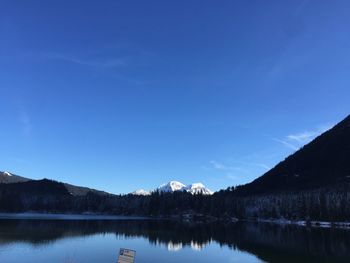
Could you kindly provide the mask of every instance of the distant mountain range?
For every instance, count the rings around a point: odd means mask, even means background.
[[[54,181],[47,179],[39,180],[35,180],[19,176],[6,171],[0,173],[0,185],[5,184],[7,185],[12,184],[23,183],[23,188],[27,185],[39,184],[45,180],[47,188],[47,181],[51,182],[51,185],[60,184],[66,189],[68,194],[75,196],[85,196],[88,192],[103,196],[112,194],[102,191],[86,187],[78,186],[66,183],[62,183]],[[150,194],[155,191],[163,192],[167,192],[184,191],[193,194],[213,195],[213,193],[201,183],[197,183],[186,185],[180,182],[176,181],[169,181],[171,182],[162,185],[152,191],[147,191],[143,189],[140,189],[133,192],[130,194],[136,195],[140,195],[145,196]]]
[[[235,193],[248,195],[265,194],[284,191],[296,191],[328,187],[334,184],[350,183],[350,115],[334,127],[321,135],[281,162],[272,169],[260,177],[250,183],[237,187]],[[214,193],[201,183],[197,183],[186,185],[177,181],[171,181],[153,190],[149,191],[142,189],[132,192],[133,195],[141,195],[146,196],[155,191],[166,192],[184,191],[193,194],[199,194],[210,195]],[[64,187],[70,195],[77,196],[83,196],[90,192],[103,196],[112,194],[94,189],[63,183]],[[10,173],[11,172],[0,172],[0,184],[24,183],[25,184],[34,180],[27,178]]]
[[[350,115],[331,129],[324,133],[281,162],[272,169],[260,177],[245,185],[238,187],[236,192],[248,195],[262,194],[285,191],[297,191],[318,188],[346,182],[350,182]],[[205,195],[210,195],[214,193],[200,183],[186,185],[177,181],[171,181],[151,191],[140,189],[131,194],[138,195],[149,195],[152,191],[167,192],[184,191],[194,194],[201,193]],[[65,183],[62,184],[69,194],[76,196],[83,196],[90,192],[100,195],[111,195],[106,192]],[[34,180],[6,172],[0,172],[0,184],[27,183]]]
[[[30,179],[19,176],[6,171],[4,172],[0,172],[0,183],[4,184],[15,183],[26,182],[30,180]]]
[[[154,190],[152,191],[147,191],[143,189],[141,189],[137,190],[131,193],[134,195],[141,195],[145,196],[146,195],[150,195],[151,193],[156,191],[170,193],[177,191],[182,191],[194,194],[212,195],[213,193],[201,183],[195,183],[188,185],[186,185],[180,182],[176,181],[170,181],[169,183],[163,184]]]
[[[177,181],[172,181],[150,191],[141,189],[127,195],[114,195],[101,191],[46,179],[40,180],[33,180],[7,172],[0,172],[0,212],[38,211],[47,212],[104,213],[108,214],[157,216],[170,215],[179,215],[188,213],[220,217],[279,219],[347,221],[350,219],[350,115],[338,124],[281,162],[272,169],[252,182],[245,185],[232,187],[213,193],[201,183],[186,185]],[[177,194],[166,194],[158,195],[157,192]]]
[[[61,183],[46,179],[40,180],[34,180],[16,175],[6,171],[2,172],[0,172],[0,184],[12,184],[23,183],[24,189],[26,185],[32,185],[34,181],[36,184],[40,184],[40,182],[47,181],[52,181],[51,185],[58,184],[62,184],[65,189],[66,189],[68,194],[75,196],[83,196],[90,192],[103,196],[106,195],[112,195],[108,193],[103,191],[101,191],[85,187],[77,186],[71,184],[65,183]]]

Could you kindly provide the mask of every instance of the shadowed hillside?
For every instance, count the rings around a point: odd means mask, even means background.
[[[350,115],[348,117],[331,129],[318,137],[295,153],[287,158],[265,174],[252,182],[238,188],[238,193],[247,195],[278,192],[283,191],[289,191],[311,189],[319,188],[346,182],[350,182]]]

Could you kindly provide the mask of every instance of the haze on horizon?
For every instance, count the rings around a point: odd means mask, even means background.
[[[1,1],[0,16],[0,93],[1,102],[0,119],[2,126],[0,134],[0,170],[35,179],[48,178],[116,193],[127,193],[140,188],[151,189],[171,180],[187,183],[201,182],[214,191],[231,186],[250,182],[349,114],[350,81],[349,76],[350,60],[349,45],[350,3],[346,1],[319,1],[297,0],[293,1],[223,1],[219,3],[212,1],[106,1],[101,2],[85,1]]]

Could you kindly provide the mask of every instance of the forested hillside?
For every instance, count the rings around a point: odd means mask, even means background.
[[[238,192],[243,195],[253,195],[257,194],[287,191],[298,191],[308,189],[312,189],[350,182],[350,115],[331,129],[318,137],[295,153],[287,158],[265,174],[252,182],[237,189]]]

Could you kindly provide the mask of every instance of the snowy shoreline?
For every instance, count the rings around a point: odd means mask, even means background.
[[[319,221],[313,221],[297,220],[275,219],[258,219],[254,220],[244,220],[246,221],[253,222],[266,223],[270,223],[282,225],[295,225],[307,227],[331,228],[343,228],[350,229],[350,222],[339,222]]]
[[[178,220],[180,218],[168,217],[150,217],[140,216],[106,215],[87,213],[83,214],[43,213],[27,212],[22,213],[0,213],[0,220],[168,220],[166,219],[174,220]],[[266,223],[282,225],[296,225],[306,227],[331,228],[339,228],[350,229],[350,221],[344,222],[315,221],[296,220],[278,219],[245,219],[241,220],[233,218],[235,219],[229,220],[233,223],[240,222],[247,222]],[[198,220],[192,220],[195,222]],[[199,220],[198,222],[204,222]],[[180,219],[182,221],[184,219]]]

